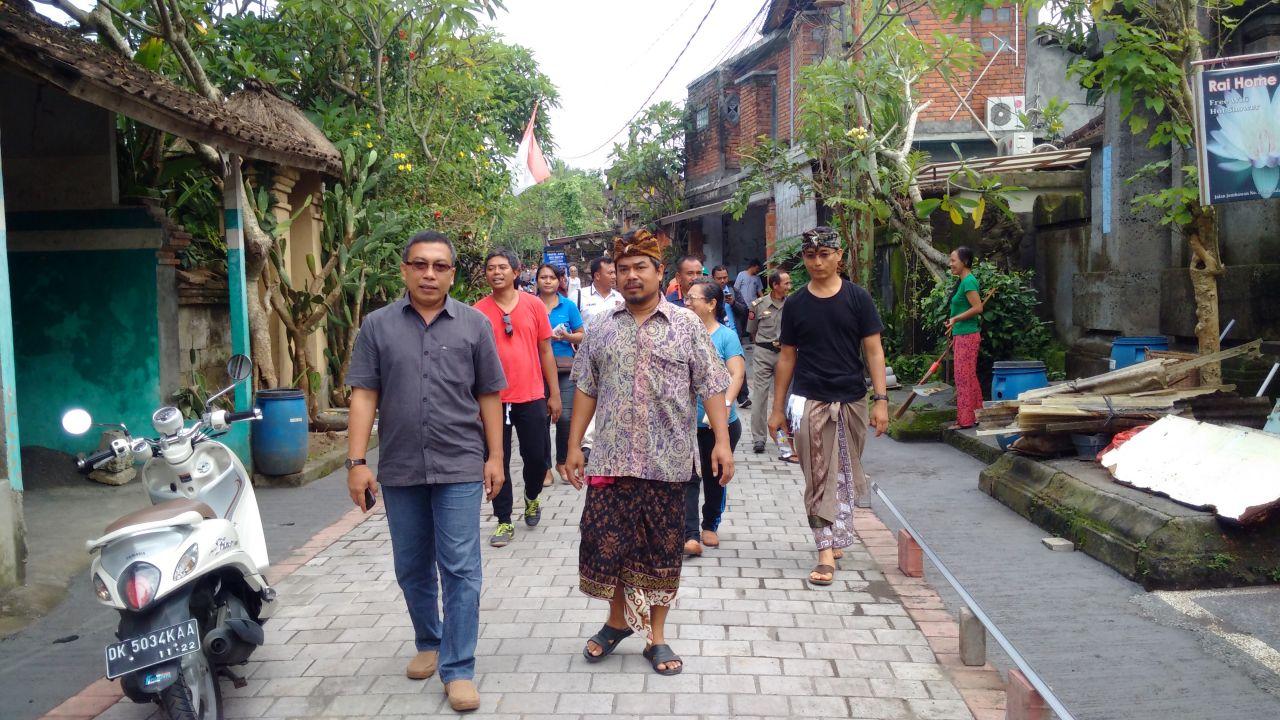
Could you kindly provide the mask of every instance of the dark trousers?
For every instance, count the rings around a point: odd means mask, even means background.
[[[558,376],[562,407],[560,418],[553,424],[548,421],[548,435],[553,425],[556,432],[554,447],[548,438],[546,459],[548,467],[552,467],[552,450],[555,450],[555,465],[564,465],[567,458],[569,429],[571,422],[575,386],[570,379],[571,372],[567,371],[560,371]]]
[[[686,486],[685,503],[685,540],[699,539],[699,490],[703,496],[701,529],[714,531],[718,530],[725,506],[726,495],[725,490],[719,483],[719,476],[712,473],[710,456],[715,444],[714,432],[708,428],[698,428],[697,434],[700,456],[701,477],[694,475]],[[741,420],[734,420],[728,427],[731,448],[735,450],[742,433]]]
[[[747,327],[749,310],[747,306],[735,304],[729,307],[733,313],[736,327],[740,337],[748,337]]]
[[[524,493],[527,501],[537,499],[541,491],[546,470],[548,411],[546,399],[538,399],[533,401],[505,406],[507,419],[504,425],[504,466],[505,482],[492,503],[493,511],[499,523],[510,523],[513,504],[513,495],[510,465],[512,454],[511,449],[513,433],[518,437],[523,465]]]

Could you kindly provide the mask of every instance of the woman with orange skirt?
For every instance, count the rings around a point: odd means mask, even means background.
[[[977,374],[977,362],[981,339],[979,317],[983,310],[978,281],[972,272],[973,252],[970,248],[962,246],[951,252],[949,258],[950,271],[960,279],[955,293],[950,302],[950,316],[946,324],[947,333],[952,336],[955,367],[957,421],[953,428],[960,429],[976,426],[976,411],[982,407],[983,397]]]

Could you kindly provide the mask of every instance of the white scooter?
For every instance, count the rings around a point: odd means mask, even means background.
[[[233,452],[209,435],[227,430],[232,422],[262,418],[259,410],[234,413],[215,409],[187,428],[177,407],[161,407],[151,417],[158,439],[132,438],[128,432],[105,450],[77,461],[78,470],[86,473],[114,458],[146,457],[141,479],[153,506],[128,514],[109,525],[102,536],[86,543],[92,559],[91,577],[98,600],[120,612],[117,641],[105,649],[107,678],[120,678],[124,693],[136,703],[157,702],[171,720],[222,719],[223,713],[218,675],[229,677],[238,687],[245,683],[229,667],[244,664],[264,639],[263,624],[272,612],[276,594],[262,576],[269,563],[262,524],[249,474]],[[249,377],[253,363],[239,354],[227,363],[232,384],[211,398],[209,404]],[[86,410],[70,410],[63,418],[64,430],[81,436],[94,425]]]

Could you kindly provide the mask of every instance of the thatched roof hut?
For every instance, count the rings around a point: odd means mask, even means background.
[[[229,113],[263,126],[282,137],[307,146],[314,155],[324,158],[327,171],[334,176],[342,173],[342,161],[340,151],[301,110],[284,98],[273,88],[259,81],[251,80],[245,83],[245,87],[227,98],[225,106]]]

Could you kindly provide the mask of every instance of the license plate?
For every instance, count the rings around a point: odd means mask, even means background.
[[[201,647],[196,619],[190,620],[107,646],[105,650],[108,679],[113,679],[132,672],[181,657],[199,651]]]

